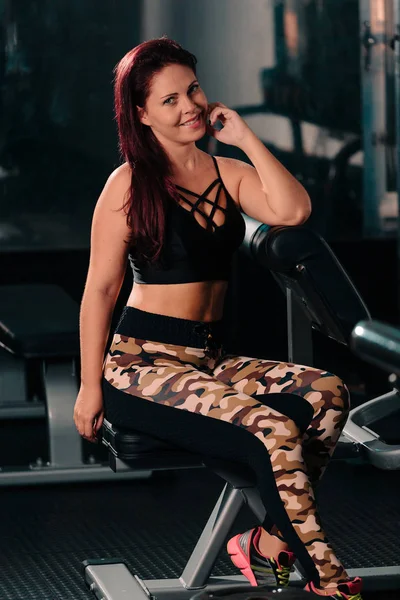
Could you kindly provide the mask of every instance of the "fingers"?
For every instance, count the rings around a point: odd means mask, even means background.
[[[104,418],[104,412],[102,411],[98,417],[94,428],[96,434],[98,433],[101,428],[103,424]]]
[[[104,418],[103,410],[97,418],[89,417],[85,417],[81,415],[74,415],[74,421],[77,429],[79,433],[82,437],[88,441],[93,443],[97,443],[97,435],[99,431],[102,426]]]
[[[210,124],[213,125],[215,124],[217,120],[220,120],[223,124],[231,111],[229,109],[221,107],[217,107],[212,111],[211,112],[209,116]]]
[[[94,427],[94,420],[90,420],[92,421],[86,421],[84,425],[84,433],[83,437],[89,441],[93,442],[95,440]]]
[[[210,114],[217,109],[224,109],[229,110],[227,106],[221,102],[210,102],[207,110],[208,115],[212,115]]]
[[[208,112],[210,112],[217,107],[229,108],[227,106],[220,102],[213,102],[208,104]]]
[[[212,124],[213,126],[218,118],[223,122],[230,111],[231,113],[230,109],[223,104],[219,102],[215,102],[208,105],[208,115],[211,126]],[[220,118],[222,115],[222,119]]]
[[[215,128],[210,125],[207,124],[206,129],[207,134],[212,137],[216,138],[216,136],[219,132],[219,130]]]

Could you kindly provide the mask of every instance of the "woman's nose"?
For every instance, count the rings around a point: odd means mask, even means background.
[[[182,108],[184,112],[189,112],[194,110],[196,106],[194,102],[188,97],[186,97],[185,99],[184,97]]]

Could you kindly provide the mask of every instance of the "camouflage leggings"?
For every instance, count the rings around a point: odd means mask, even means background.
[[[335,447],[346,420],[349,408],[348,390],[340,379],[330,373],[299,365],[224,354],[219,339],[218,324],[200,323],[156,315],[126,307],[105,361],[104,382],[106,414],[114,423],[133,427],[167,439],[189,449],[247,462],[256,474],[261,494],[269,514],[293,549],[311,579],[322,587],[347,579],[347,575],[329,543],[320,522],[315,503],[313,485],[321,476]],[[178,414],[191,414],[191,421],[177,419]],[[159,411],[147,411],[145,417],[142,409],[150,404]],[[244,436],[229,437],[232,430],[245,432]],[[192,343],[183,345],[175,343],[179,338]],[[140,335],[149,330],[153,333],[153,337]],[[280,498],[274,501],[273,487]],[[219,428],[209,427],[218,420]]]

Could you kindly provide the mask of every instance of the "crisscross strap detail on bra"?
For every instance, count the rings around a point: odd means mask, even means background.
[[[206,225],[205,229],[214,231],[218,226],[214,221],[214,215],[218,209],[226,214],[227,210],[227,205],[224,207],[219,204],[221,192],[223,189],[225,192],[227,204],[228,202],[228,195],[223,184],[220,174],[216,159],[212,156],[213,161],[217,172],[217,177],[207,188],[201,195],[176,184],[176,188],[198,199],[194,202],[190,202],[186,197],[179,193],[179,197],[187,204],[191,207],[190,214],[193,214],[197,211],[205,220],[207,225]],[[212,207],[210,214],[205,213],[199,206],[201,202],[210,204]],[[219,184],[214,201],[210,200],[206,196]]]
[[[176,198],[169,205],[168,217],[166,221],[166,235],[159,262],[154,263],[146,260],[142,253],[133,248],[129,256],[133,271],[135,283],[160,285],[215,281],[229,281],[233,254],[240,247],[245,235],[245,223],[238,207],[222,181],[216,159],[212,157],[216,171],[217,177],[201,195],[176,185]]]

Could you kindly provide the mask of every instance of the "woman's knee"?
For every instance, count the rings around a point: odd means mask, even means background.
[[[350,394],[348,389],[346,385],[342,379],[338,376],[332,373],[327,373],[325,377],[329,380],[329,388],[332,393],[332,401],[335,406],[336,410],[340,410],[344,413],[348,413],[350,409]]]
[[[321,416],[321,414],[328,414],[332,411],[339,413],[345,418],[350,410],[350,396],[348,388],[342,379],[333,373],[312,368],[307,372],[305,370],[303,383],[307,382],[301,389],[301,395],[312,407],[314,411],[314,417]]]

